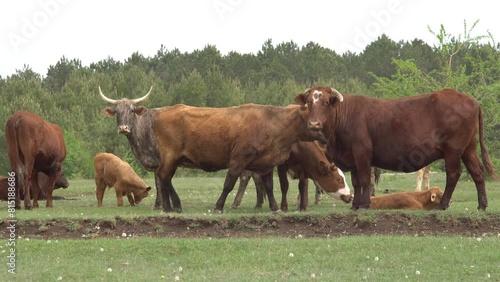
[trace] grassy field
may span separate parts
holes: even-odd
[[[154,281],[158,280],[209,281],[414,281],[500,281],[500,234],[474,237],[448,236],[444,237],[380,236],[353,236],[325,238],[227,238],[223,239],[207,238],[154,238],[144,237],[79,240],[66,239],[44,240],[23,237],[16,240],[16,275],[7,273],[7,237],[0,248],[3,257],[0,281]],[[106,191],[103,208],[98,208],[93,180],[71,180],[69,189],[56,191],[54,195],[63,196],[66,200],[55,201],[52,209],[44,208],[45,202],[41,202],[41,208],[33,211],[16,210],[16,218],[22,230],[22,222],[35,220],[40,221],[59,219],[76,220],[89,219],[138,218],[167,215],[152,209],[155,195],[151,195],[137,207],[117,207],[114,190]],[[262,209],[254,209],[255,193],[253,184],[249,187],[240,207],[236,209],[230,209],[235,191],[228,198],[223,215],[211,214],[222,189],[223,178],[200,178],[175,178],[174,184],[183,204],[183,218],[237,218],[241,216],[268,216],[272,213],[267,205]],[[447,211],[435,213],[459,217],[486,217],[500,214],[500,182],[487,182],[489,205],[487,212],[477,212],[477,195],[474,183],[462,178],[453,195],[453,204]],[[313,191],[310,191],[310,209],[305,214],[318,217],[334,213],[355,213],[349,209],[349,205],[323,195],[321,205],[312,205]],[[384,174],[376,190],[379,195],[384,190],[413,190],[415,178],[414,174]],[[444,187],[444,173],[432,173],[431,184]],[[297,181],[292,181],[289,202],[294,203]],[[7,202],[0,202],[0,210],[4,210],[2,218],[7,219]],[[280,200],[279,187],[276,180],[275,193]],[[361,211],[368,215],[385,211]],[[429,214],[424,211],[412,211],[411,214]],[[154,185],[152,179],[146,179],[147,183]],[[297,214],[292,206],[290,214]]]

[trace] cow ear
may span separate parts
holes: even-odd
[[[110,107],[105,107],[107,108],[103,109],[102,113],[106,116],[112,116],[116,114],[116,110]]]
[[[151,187],[147,187],[146,190],[146,192],[149,192],[151,189]]]
[[[437,194],[435,193],[431,193],[431,202],[436,202],[437,200]]]
[[[321,175],[328,175],[329,171],[329,165],[323,161],[320,160],[318,163],[318,168]]]
[[[140,116],[146,113],[149,110],[145,107],[143,106],[139,106],[134,108],[134,113],[138,115],[139,116]]]
[[[305,93],[300,93],[302,94],[298,94],[294,99],[294,101],[298,104],[302,106],[305,106],[306,104],[307,94]]]

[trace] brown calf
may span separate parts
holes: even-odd
[[[123,196],[126,195],[131,206],[133,206],[140,203],[143,198],[147,197],[151,187],[144,182],[135,172],[130,165],[113,154],[107,153],[98,153],[95,157],[94,161],[95,171],[96,195],[99,207],[103,206],[102,201],[106,187],[114,187],[117,199],[118,206],[123,206]]]
[[[443,191],[439,187],[435,186],[428,190],[416,192],[415,191],[407,192],[398,192],[386,195],[378,196],[371,197],[371,209],[409,209],[430,210],[438,208],[443,195]]]

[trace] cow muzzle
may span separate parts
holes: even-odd
[[[308,128],[311,130],[318,131],[322,129],[322,127],[323,127],[321,122],[317,121],[309,121],[308,124]]]
[[[119,125],[118,128],[118,133],[122,134],[126,134],[130,133],[130,129],[129,129],[128,125]]]

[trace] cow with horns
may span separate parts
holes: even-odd
[[[446,170],[446,187],[438,208],[447,209],[461,172],[461,160],[475,182],[478,196],[478,209],[485,210],[487,206],[487,198],[483,173],[483,163],[490,175],[495,179],[495,170],[484,143],[484,132],[483,114],[480,104],[470,96],[448,89],[418,96],[387,100],[358,95],[343,95],[333,88],[321,86],[309,89],[295,97],[295,101],[308,111],[308,127],[313,131],[322,132],[328,140],[328,153],[338,167],[345,171],[351,171],[351,177],[354,190],[353,209],[370,208],[370,195],[368,186],[370,182],[370,167],[374,166],[390,170],[408,172],[415,171],[439,159],[444,159]],[[482,165],[476,152],[477,135],[481,149]]]
[[[284,107],[257,105],[250,104],[225,108],[202,108],[187,106],[182,104],[152,109],[135,105],[147,98],[151,90],[142,98],[131,100],[125,98],[118,100],[107,98],[99,88],[101,98],[114,106],[104,108],[103,113],[108,116],[116,115],[118,126],[118,132],[126,135],[133,152],[137,159],[147,168],[154,170],[161,187],[161,195],[164,211],[182,211],[180,200],[171,182],[177,167],[198,168],[208,171],[216,171],[222,169],[228,169],[222,192],[213,211],[222,213],[227,196],[233,188],[241,172],[245,169],[259,173],[262,177],[271,210],[278,212],[279,208],[274,197],[272,175],[273,167],[284,162],[289,157],[292,144],[298,141],[325,140],[321,133],[309,130],[307,126],[307,112],[295,105]]]

